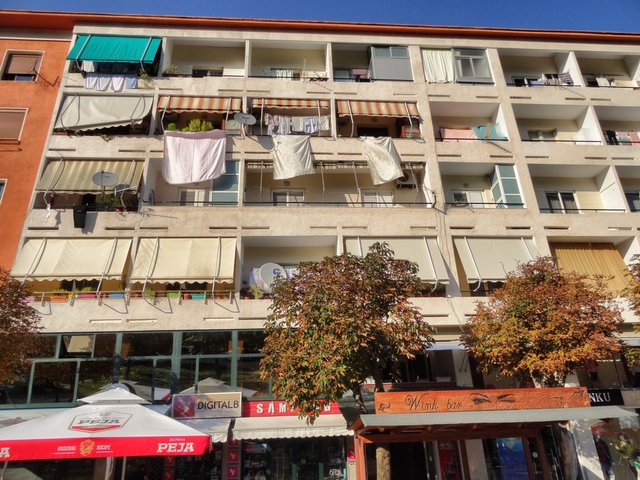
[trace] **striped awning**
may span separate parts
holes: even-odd
[[[329,109],[329,100],[309,99],[287,99],[257,98],[253,100],[253,108],[278,108],[305,109],[314,108]]]
[[[339,116],[370,116],[393,117],[420,117],[416,103],[402,102],[355,101],[346,100],[337,100],[337,112]]]
[[[187,112],[206,112],[215,113],[238,112],[242,110],[242,99],[231,97],[205,97],[183,96],[160,96],[158,103],[158,110],[165,110],[169,112],[174,112],[178,113]]]

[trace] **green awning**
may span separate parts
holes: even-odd
[[[141,63],[152,63],[161,44],[161,38],[145,37],[115,36],[102,35],[79,35],[66,60],[105,62]]]

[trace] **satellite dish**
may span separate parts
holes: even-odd
[[[260,287],[268,293],[271,293],[271,285],[277,276],[285,278],[287,277],[285,269],[281,266],[275,263],[265,263],[259,268],[258,272],[258,276],[261,284]]]
[[[92,178],[92,182],[97,185],[103,188],[115,186],[118,182],[117,175],[111,172],[105,171],[100,171],[93,174]]]
[[[113,194],[115,195],[124,193],[126,191],[131,190],[131,186],[128,184],[118,184],[113,187]]]
[[[234,114],[234,120],[235,120],[240,123],[246,125],[254,125],[257,121],[255,117],[251,114],[240,112],[238,112]]]

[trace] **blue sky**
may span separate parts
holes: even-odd
[[[185,0],[181,1],[153,0],[72,0],[0,0],[0,8],[30,10],[148,14],[273,19],[320,20],[433,25],[472,26],[574,30],[592,30],[640,33],[640,0],[417,0],[409,1],[387,0],[259,0]]]

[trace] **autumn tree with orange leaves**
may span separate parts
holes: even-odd
[[[14,380],[17,374],[24,365],[27,357],[36,345],[37,339],[39,316],[35,309],[28,305],[26,298],[29,294],[28,290],[22,284],[11,277],[8,271],[0,267],[0,383]]]
[[[523,379],[529,376],[539,387],[563,386],[566,375],[590,361],[607,360],[621,348],[620,341],[617,337],[622,321],[621,313],[606,287],[606,278],[590,277],[571,272],[561,272],[550,257],[542,257],[520,266],[516,271],[509,274],[502,288],[492,292],[488,299],[477,303],[474,317],[465,326],[461,339],[484,373],[494,369],[498,375]]]
[[[424,351],[433,340],[431,327],[423,320],[422,312],[409,301],[421,288],[416,264],[407,260],[395,259],[387,244],[375,243],[364,258],[348,254],[326,258],[321,261],[301,264],[295,277],[288,280],[278,278],[272,288],[272,303],[265,327],[266,335],[260,367],[262,379],[272,379],[275,396],[285,399],[312,421],[319,415],[323,402],[338,401],[347,390],[351,390],[361,411],[367,413],[361,394],[361,386],[369,377],[374,379],[377,390],[383,391],[383,372]]]

